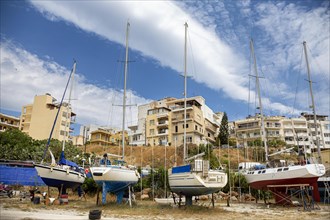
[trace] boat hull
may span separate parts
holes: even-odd
[[[196,196],[209,194],[214,193],[219,191],[226,185],[228,180],[227,178],[227,174],[223,172],[219,171],[209,171],[209,175],[213,175],[211,176],[215,178],[211,178],[208,180],[201,177],[200,173],[196,172],[189,172],[171,173],[171,170],[168,178],[169,180],[169,185],[172,192],[182,195],[191,196]]]
[[[80,173],[72,170],[66,169],[59,167],[53,167],[45,165],[37,164],[35,164],[35,167],[38,173],[38,174],[45,183],[47,186],[61,188],[65,189],[68,188],[75,188],[79,186],[84,182],[85,178],[85,174]]]
[[[137,183],[139,179],[139,174],[134,170],[128,169],[125,167],[108,165],[110,166],[104,167],[91,167],[90,170],[93,178],[96,183],[101,186],[105,186],[108,192],[115,193],[125,190],[128,186],[133,185]]]
[[[312,184],[316,183],[317,179],[325,173],[325,169],[324,165],[320,164],[308,164],[306,165],[301,165],[286,167],[269,168],[261,170],[249,171],[243,173],[248,183],[252,188],[257,189],[266,189],[268,185],[274,185],[297,184],[308,184],[312,185]]]
[[[185,203],[185,197],[182,197],[180,202],[180,198],[175,198],[175,203],[173,198],[155,198],[155,202],[160,205],[168,205],[179,204],[179,201],[183,206]]]
[[[252,170],[244,172],[243,174],[251,188],[258,189],[266,190],[277,186],[279,190],[285,191],[286,186],[303,184],[307,184],[313,187],[314,198],[316,201],[320,201],[320,196],[318,190],[317,181],[319,177],[325,174],[325,169],[324,165],[320,164],[308,164],[304,165],[298,165],[286,167],[269,168],[265,169],[257,170]]]

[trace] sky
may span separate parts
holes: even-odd
[[[230,121],[241,119],[259,112],[256,93],[255,74],[250,44],[252,38],[260,84],[263,111],[265,115],[283,115],[289,117],[298,117],[301,112],[311,112],[311,100],[309,92],[306,63],[303,51],[303,41],[307,41],[307,51],[317,114],[330,115],[330,1],[313,0],[271,1],[244,0],[230,1],[105,1],[11,1],[1,0],[1,49],[0,53],[1,65],[0,112],[16,116],[20,115],[22,106],[33,103],[34,96],[49,93],[58,100],[60,100],[75,59],[77,67],[73,85],[71,103],[77,115],[77,124],[95,124],[120,128],[122,123],[122,107],[124,80],[125,41],[127,22],[130,22],[129,35],[129,57],[127,81],[127,94],[126,127],[137,123],[137,106],[167,97],[183,98],[184,84],[184,52],[185,34],[184,23],[188,22],[187,39],[187,96],[204,96],[207,105],[215,112],[226,112]]]

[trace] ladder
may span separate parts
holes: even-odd
[[[329,204],[330,202],[330,189],[328,181],[324,181],[324,187],[325,185],[324,192],[324,204],[325,204],[327,200]]]

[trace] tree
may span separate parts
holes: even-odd
[[[218,137],[220,143],[218,144],[223,145],[228,144],[229,131],[228,128],[228,118],[226,112],[224,112],[224,115],[223,115],[220,127],[220,129]]]
[[[39,148],[35,149],[33,146],[33,139],[26,134],[17,129],[9,129],[4,132],[0,132],[0,147],[1,149],[0,154],[0,158],[4,159],[15,160],[31,160],[35,158],[40,150]]]
[[[10,129],[0,133],[0,158],[10,160],[26,160],[41,161],[43,154],[47,141],[48,140],[35,140],[26,134],[21,131],[17,129]],[[80,163],[81,157],[78,158],[77,155],[82,155],[82,151],[76,147],[72,145],[72,142],[67,142],[65,146],[65,155],[66,159],[76,162]],[[54,155],[57,160],[60,155],[62,148],[62,142],[58,140],[52,139],[50,143],[50,148]],[[46,157],[44,162],[50,162],[50,157]]]

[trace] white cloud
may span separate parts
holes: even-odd
[[[231,5],[229,11],[222,2],[215,4],[206,4],[199,2],[189,8],[187,12],[183,10],[185,6],[178,2],[160,1],[151,2],[139,1],[79,1],[32,1],[33,6],[51,20],[55,21],[62,20],[88,32],[94,33],[106,39],[122,44],[124,43],[125,25],[128,18],[131,23],[130,47],[146,56],[156,60],[160,65],[169,67],[179,72],[183,70],[183,46],[184,40],[183,23],[187,21],[189,25],[189,34],[194,54],[194,62],[198,72],[193,74],[196,81],[204,84],[217,91],[223,91],[225,96],[243,102],[247,100],[249,90],[247,73],[249,68],[246,50],[248,46],[248,40],[242,46],[242,39],[248,39],[251,26],[244,23],[238,23],[233,19],[241,12],[241,17],[247,18],[252,16],[258,28],[259,35],[256,47],[258,64],[261,72],[265,72],[266,80],[270,93],[264,99],[264,106],[269,110],[286,114],[291,107],[295,93],[292,80],[287,81],[292,71],[301,68],[301,41],[306,40],[313,52],[313,56],[321,68],[313,73],[324,78],[321,82],[323,90],[317,90],[316,95],[323,97],[329,97],[329,31],[323,31],[329,29],[329,16],[326,11],[327,7],[307,10],[292,3],[278,2],[273,3],[267,2],[257,3],[246,1]],[[329,110],[329,99],[325,99],[326,103],[321,104],[320,112],[327,114]],[[239,9],[233,13],[232,5],[239,5]],[[190,57],[188,67],[192,67],[192,61]],[[91,92],[99,92],[96,86],[95,90],[91,88]],[[224,23],[219,32],[220,23]],[[276,92],[276,86],[282,92]],[[193,68],[188,68],[189,73]],[[290,104],[280,104],[286,102]],[[296,102],[302,103],[302,100]]]
[[[19,111],[23,105],[32,104],[34,96],[49,93],[59,101],[61,98],[71,70],[64,67],[51,60],[43,60],[18,46],[7,40],[1,41],[1,63],[0,67],[1,73],[1,109],[5,106],[7,110]],[[122,108],[115,108],[111,112],[112,105],[113,97],[117,97],[118,104],[122,104],[122,91],[117,91],[110,88],[101,88],[91,84],[86,83],[84,78],[80,73],[76,74],[73,93],[73,108],[77,115],[77,123],[86,124],[92,123],[102,125],[109,125],[120,128],[122,123]],[[127,112],[127,125],[135,124],[137,116],[137,107],[132,107]],[[127,96],[131,97],[131,101],[136,104],[142,104],[150,101],[136,95],[129,90]],[[112,124],[108,124],[109,110],[112,114],[110,116]],[[79,60],[76,65],[79,67]]]
[[[181,73],[183,68],[184,22],[188,21],[189,29],[189,34],[194,53],[194,61],[199,71],[195,76],[195,80],[199,82],[204,83],[211,88],[217,90],[224,90],[227,96],[244,101],[246,100],[246,89],[244,85],[246,82],[240,75],[246,64],[239,54],[234,53],[231,48],[219,39],[214,30],[203,27],[199,22],[194,19],[175,4],[167,1],[148,2],[126,1],[111,1],[91,2],[82,2],[62,1],[58,2],[48,1],[32,1],[32,3],[37,9],[43,13],[47,12],[68,22],[72,23],[81,29],[95,33],[108,39],[123,44],[125,25],[127,18],[131,23],[130,47],[140,52],[144,55],[152,58],[158,61],[161,65],[169,67]],[[188,67],[192,66],[192,60],[188,60]],[[208,10],[215,11],[210,6]],[[232,90],[233,86],[237,90]]]
[[[259,64],[264,65],[265,72],[270,89],[274,88],[279,84],[283,84],[280,86],[282,94],[286,94],[287,98],[291,97],[296,97],[296,101],[297,107],[308,110],[306,99],[309,95],[309,90],[295,94],[296,82],[297,77],[292,74],[299,75],[300,82],[299,89],[308,88],[308,83],[303,80],[307,78],[305,56],[304,58],[302,42],[307,41],[309,61],[311,66],[312,80],[317,83],[314,89],[316,104],[319,107],[317,112],[323,114],[330,114],[329,92],[330,76],[330,29],[328,7],[324,7],[308,10],[304,7],[294,3],[288,4],[284,2],[264,2],[256,6],[256,11],[259,18],[255,23],[263,32],[261,46],[258,47],[259,57]],[[280,98],[275,94],[270,94],[274,98]],[[318,102],[322,100],[325,102]],[[269,42],[268,44],[263,42]]]

